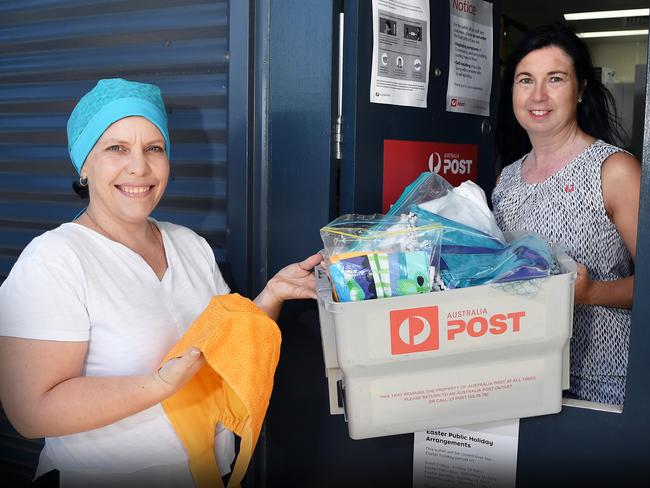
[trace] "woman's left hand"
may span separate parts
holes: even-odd
[[[316,298],[316,280],[312,271],[314,267],[322,261],[323,257],[321,254],[317,253],[298,263],[291,264],[283,268],[270,279],[260,294],[254,301],[256,305],[274,320],[278,317],[282,304],[286,300]]]
[[[593,282],[589,275],[588,269],[582,264],[576,262],[577,268],[577,275],[575,283],[574,299],[576,303],[589,304]]]

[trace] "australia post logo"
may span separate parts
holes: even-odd
[[[390,311],[390,329],[391,351],[392,355],[438,350],[443,345],[460,339],[469,340],[478,340],[483,337],[490,336],[498,336],[504,334],[515,334],[520,332],[526,315],[526,311],[515,311],[500,313],[490,313],[487,308],[481,308],[449,312],[444,320],[440,320],[438,306],[416,308]]]
[[[439,339],[438,306],[432,306],[430,307],[425,307],[401,310],[394,310],[390,311],[390,325],[391,351],[392,355],[435,350],[439,349]]]
[[[463,158],[457,153],[445,153],[441,156],[440,152],[432,152],[429,157],[428,162],[429,171],[443,176],[450,175],[470,175],[472,168],[473,160],[469,158]]]
[[[478,145],[421,141],[393,140],[384,140],[384,152],[382,194],[382,212],[386,213],[399,198],[405,188],[424,172],[428,171],[438,174],[454,186],[458,186],[463,182],[468,180],[477,181],[478,171]]]

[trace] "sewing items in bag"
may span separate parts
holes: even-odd
[[[404,217],[389,217],[379,214],[366,216],[358,215],[343,215],[320,230],[325,247],[326,263],[336,301],[347,302],[407,295],[431,291],[433,279],[438,266],[441,229],[437,224],[417,225],[416,219]]]

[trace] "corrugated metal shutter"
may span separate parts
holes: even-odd
[[[221,263],[226,259],[227,155],[228,1],[157,0],[153,1],[59,0],[15,0],[0,3],[0,283],[4,280],[24,246],[35,236],[73,218],[84,205],[70,187],[77,176],[68,159],[65,127],[68,115],[79,97],[93,86],[97,79],[116,76],[155,83],[161,87],[168,108],[172,148],[172,175],[166,194],[155,213],[157,218],[189,226],[207,238]],[[3,416],[0,423],[1,478],[5,481],[25,482],[32,478],[40,443],[19,438]]]

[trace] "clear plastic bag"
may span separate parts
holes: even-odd
[[[325,248],[326,265],[333,288],[334,298],[338,301],[356,301],[394,296],[400,296],[430,291],[439,262],[442,228],[437,224],[427,223],[421,226],[415,218],[388,216],[380,214],[368,215],[349,214],[339,217],[321,229],[321,235]]]
[[[401,196],[389,211],[388,215],[406,214],[413,211],[415,206],[445,218],[450,219],[488,234],[504,243],[506,242],[504,236],[487,204],[483,190],[471,181],[466,181],[456,188],[451,185],[443,178],[436,173],[424,172],[404,190]]]
[[[396,215],[408,213],[413,205],[416,205],[443,197],[454,188],[451,184],[447,182],[444,178],[435,173],[429,172],[423,172],[411,184],[406,187],[396,202],[391,207],[386,215]]]

